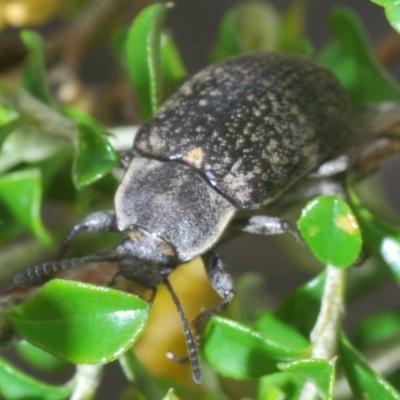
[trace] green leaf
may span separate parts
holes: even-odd
[[[111,171],[118,163],[118,156],[116,152],[109,142],[104,132],[96,126],[81,122],[78,125],[78,130],[77,149],[74,161],[73,174],[74,184],[79,188],[89,185],[98,180]]]
[[[309,340],[304,337],[300,332],[289,325],[285,323],[281,320],[275,314],[271,312],[267,312],[260,315],[255,324],[255,329],[269,339],[277,343],[288,346],[292,348],[305,348],[311,345]]]
[[[318,390],[319,394],[323,400],[333,400],[333,395],[335,379],[335,362],[330,360],[310,358],[312,359],[304,359],[287,363],[279,363],[278,368],[286,372],[290,372],[304,379],[304,381],[309,379],[314,382]]]
[[[292,2],[282,15],[281,21],[282,21],[280,32],[279,45],[279,49],[286,51],[297,52],[306,56],[309,56],[313,54],[313,49],[311,43],[303,37],[307,21],[308,4],[302,0],[298,0]]]
[[[261,273],[249,272],[241,275],[235,280],[236,293],[232,303],[230,305],[230,315],[235,320],[239,322],[253,322],[256,318],[259,312],[260,306],[261,306],[260,301],[264,292],[264,277]]]
[[[44,48],[44,43],[40,35],[34,31],[30,30],[23,30],[21,33],[21,38],[25,45],[29,51],[29,55],[25,63],[23,70],[22,84],[30,93],[40,100],[48,105],[53,105],[47,82],[43,58]]]
[[[135,390],[142,394],[146,400],[157,400],[162,398],[166,390],[165,385],[162,385],[143,365],[135,355],[134,352],[130,351],[123,354],[119,360],[123,371],[127,379],[135,384]]]
[[[11,121],[12,119],[16,119],[18,116],[18,114],[13,109],[0,105],[0,125],[4,125]],[[1,87],[0,89],[1,91]]]
[[[394,29],[400,32],[400,4],[399,0],[371,0],[372,2],[384,7],[385,9],[385,13],[388,20]]]
[[[70,395],[72,391],[72,386],[70,385],[56,386],[45,384],[36,380],[25,374],[10,364],[2,358],[0,358],[0,394],[8,400],[60,400],[67,399]]]
[[[400,312],[396,310],[390,310],[370,315],[363,319],[357,327],[353,341],[360,350],[368,347],[375,343],[390,339],[391,338],[400,332]]]
[[[39,348],[24,340],[22,340],[17,343],[16,348],[18,352],[26,361],[37,369],[44,371],[51,372],[58,372],[64,369],[68,365],[65,361],[60,358],[53,355]]]
[[[371,368],[357,351],[353,348],[344,335],[341,335],[339,342],[339,353],[341,362],[348,381],[352,390],[354,397],[358,399],[364,399],[367,392],[369,397],[371,399],[400,400],[400,394],[385,380],[371,369]]]
[[[147,303],[135,296],[119,291],[71,281],[53,280],[48,283],[32,298],[12,310],[9,315],[11,325],[23,338],[46,351],[63,358],[73,363],[95,364],[108,362],[115,359],[132,346],[142,332],[148,317],[148,308]]]
[[[272,374],[262,377],[259,381],[258,400],[298,400],[301,393],[302,388],[304,384],[304,380],[293,374],[288,372],[277,372],[279,373]]]
[[[267,337],[247,327],[236,322],[219,317],[215,317],[209,322],[204,336],[203,349],[206,359],[221,375],[237,379],[245,379],[259,377],[270,373],[277,372],[276,363],[280,361],[288,361],[306,356],[310,353],[308,348],[295,348],[275,342]]]
[[[304,285],[294,291],[287,296],[275,312],[276,316],[287,324],[296,328],[306,337],[309,337],[310,333],[314,326],[319,313],[325,282],[326,275],[325,271]]]
[[[330,25],[335,37],[333,41],[324,48],[319,55],[318,59],[327,65],[335,74],[350,94],[351,99],[353,103],[358,104],[373,103],[385,101],[400,101],[400,87],[389,75],[379,62],[368,43],[362,26],[358,18],[352,12],[345,8],[339,7],[331,11],[330,20]]]
[[[310,201],[303,209],[298,224],[301,234],[317,258],[324,264],[330,264],[337,267],[344,268],[348,267],[353,264],[359,255],[361,250],[362,240],[360,230],[356,220],[349,206],[337,195],[327,195],[318,197]]]
[[[178,49],[175,44],[171,33],[163,31],[161,34],[161,61],[162,75],[163,79],[168,86],[174,91],[178,88],[181,82],[188,74],[186,69],[180,56]]]
[[[394,226],[378,218],[369,212],[361,203],[355,192],[348,185],[347,190],[350,203],[360,225],[363,235],[364,240],[368,247],[372,249],[375,253],[380,255],[380,256],[390,269],[398,284],[400,284],[400,228]]]
[[[12,134],[16,129],[20,127],[26,122],[25,118],[21,117],[19,117],[8,122],[1,126],[0,127],[0,152],[1,152],[3,144],[10,134]]]
[[[148,120],[155,112],[161,103],[163,98],[163,92],[161,71],[160,50],[161,31],[167,10],[172,5],[169,3],[158,3],[147,7],[136,17],[131,26],[128,33],[127,46],[128,69],[131,82],[137,93],[141,115],[144,120]]]
[[[40,171],[37,169],[26,169],[7,174],[0,177],[0,197],[4,202],[16,218],[26,227],[31,230],[42,243],[48,245],[52,244],[52,239],[50,235],[44,227],[40,215],[41,207],[42,187]]]
[[[171,387],[168,392],[166,396],[162,398],[164,399],[162,400],[179,400],[179,399],[174,393],[173,389]]]
[[[235,7],[226,13],[220,25],[217,42],[212,52],[212,61],[219,61],[231,56],[245,52],[254,51],[269,51],[277,49],[280,36],[280,16],[272,4],[253,1]]]

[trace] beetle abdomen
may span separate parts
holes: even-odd
[[[144,125],[138,134],[134,147],[143,155],[163,160],[182,160],[198,170],[222,193],[241,208],[255,208],[268,203],[276,198],[292,184],[324,159],[350,132],[350,107],[347,95],[334,76],[325,68],[309,59],[294,55],[279,53],[257,53],[236,57],[204,69],[189,80],[161,107],[153,119]]]

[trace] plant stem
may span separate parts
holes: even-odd
[[[340,330],[344,307],[343,301],[343,297],[345,282],[345,271],[328,264],[326,278],[320,311],[315,325],[311,333],[311,343],[312,349],[311,354],[311,358],[325,359],[330,360],[335,356],[338,334]],[[307,381],[303,388],[299,400],[313,400],[319,398],[317,388],[313,382]]]
[[[76,366],[76,373],[74,379],[75,381],[73,393],[71,395],[70,400],[89,400],[93,399],[100,382],[102,376],[103,366],[101,365],[90,365],[82,364]]]

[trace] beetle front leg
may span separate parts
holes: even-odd
[[[85,230],[89,232],[119,232],[117,225],[115,212],[113,210],[103,211],[92,213],[88,215],[81,221],[72,228],[60,246],[55,259],[59,260],[62,258],[71,242],[75,236],[79,231]]]
[[[248,219],[244,225],[240,227],[241,231],[249,233],[267,235],[272,235],[283,234],[288,232],[292,234],[299,243],[302,243],[302,240],[296,227],[289,222],[283,219],[277,217],[269,216],[253,216]]]
[[[225,269],[224,264],[218,255],[214,251],[210,251],[203,256],[203,258],[207,274],[211,284],[214,289],[223,300],[220,304],[199,314],[193,321],[193,324],[197,338],[210,318],[224,310],[231,302],[236,292],[234,283],[232,277]]]

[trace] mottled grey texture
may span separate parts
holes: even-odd
[[[272,201],[298,179],[316,166],[350,133],[350,105],[346,94],[334,76],[325,68],[313,61],[299,56],[281,53],[254,53],[233,58],[205,69],[186,82],[159,110],[153,119],[144,125],[139,132],[133,148],[143,155],[162,160],[181,160],[197,169],[217,189],[241,208],[256,208]]]
[[[133,241],[137,240],[137,228],[141,228],[150,234],[154,242],[160,238],[173,245],[180,261],[189,260],[205,252],[213,247],[237,210],[233,205],[217,192],[192,168],[176,162],[163,162],[141,158],[134,158],[116,193],[115,201],[118,229],[122,231],[129,231]],[[155,253],[151,258],[149,253],[147,259],[155,259]]]

